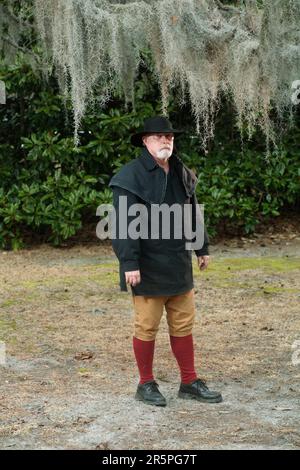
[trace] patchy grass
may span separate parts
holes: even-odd
[[[194,266],[197,314],[194,331],[197,371],[215,388],[224,391],[224,404],[210,406],[176,400],[179,377],[176,362],[170,351],[167,323],[164,316],[156,342],[155,375],[168,399],[168,409],[160,410],[134,403],[133,398],[137,381],[137,374],[132,348],[132,302],[130,293],[121,293],[119,289],[118,265],[112,253],[110,259],[95,263],[95,258],[100,256],[99,247],[85,249],[79,248],[67,253],[54,250],[8,253],[0,267],[0,340],[6,343],[8,366],[2,369],[2,381],[0,385],[1,447],[30,448],[93,448],[105,441],[110,448],[176,448],[191,449],[236,446],[292,448],[299,446],[297,394],[300,370],[291,363],[293,341],[300,339],[299,298],[300,273],[299,258],[261,257],[253,250],[252,257],[213,257],[208,269],[201,272]],[[91,350],[91,357],[84,354]]]

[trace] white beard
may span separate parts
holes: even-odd
[[[162,149],[157,152],[157,158],[162,159],[160,160],[165,160],[169,158],[170,156],[171,158],[172,152],[173,151],[166,149]]]

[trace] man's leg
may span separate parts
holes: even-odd
[[[195,311],[194,288],[186,293],[176,296],[170,296],[166,304],[167,318],[169,328],[170,340],[172,351],[177,361],[180,370],[182,383],[190,383],[198,378],[194,367],[194,352],[192,330],[195,317]]]
[[[164,297],[155,297],[133,296],[134,312],[134,325],[133,348],[137,364],[139,370],[140,378],[136,398],[150,404],[161,406],[165,406],[166,402],[164,398],[158,390],[158,386],[154,379],[153,372],[153,361],[155,345],[155,340],[159,325],[163,312],[164,303],[167,299]]]
[[[169,328],[171,348],[179,366],[181,375],[181,383],[178,395],[181,398],[195,399],[199,401],[215,403],[222,401],[222,397],[220,393],[209,390],[204,381],[198,378],[194,366],[194,352],[192,330],[195,317],[195,309],[194,288],[188,292],[177,296],[171,296],[166,303],[167,317]]]
[[[155,340],[144,341],[133,336],[133,347],[134,353],[140,376],[140,380],[139,383],[142,384],[154,380],[153,373],[153,361],[155,345]]]
[[[194,358],[193,337],[191,333],[190,335],[182,337],[178,337],[170,335],[170,340],[172,351],[177,361],[179,368],[180,368],[181,380],[182,383],[187,384],[192,382],[197,379],[197,375],[195,371],[194,362]]]

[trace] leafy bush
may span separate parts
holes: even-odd
[[[45,240],[57,245],[75,234],[86,223],[94,218],[99,204],[111,202],[111,192],[108,188],[109,179],[123,165],[139,154],[139,150],[130,145],[130,134],[140,127],[146,117],[161,113],[158,102],[158,90],[144,70],[140,70],[135,90],[135,110],[127,110],[117,93],[103,113],[96,102],[86,115],[80,135],[81,145],[74,149],[71,111],[70,104],[59,95],[55,81],[50,80],[47,86],[21,58],[14,66],[0,66],[0,80],[5,80],[7,92],[7,104],[0,107],[0,247],[17,249],[24,246],[24,234],[32,233],[39,234]],[[199,202],[205,204],[205,220],[209,232],[212,236],[222,227],[234,232],[251,233],[259,221],[279,214],[288,207],[296,207],[299,202],[299,151],[300,125],[286,136],[279,150],[275,151],[267,163],[263,153],[262,136],[257,133],[251,142],[244,143],[242,150],[233,121],[233,112],[228,103],[222,108],[216,130],[216,137],[208,152],[204,154],[198,137],[194,136],[192,117],[189,107],[179,107],[175,90],[169,110],[174,127],[185,129],[186,134],[176,142],[180,156],[187,165],[195,170],[200,179],[197,188]]]
[[[81,172],[75,175],[62,175],[58,169],[53,176],[48,176],[44,182],[27,184],[14,185],[5,194],[2,188],[0,192],[0,218],[1,222],[0,235],[0,245],[5,248],[9,240],[13,249],[22,247],[22,228],[29,227],[33,230],[43,227],[52,229],[48,240],[57,245],[74,234],[82,227],[82,218],[85,213],[98,205],[99,200],[104,200],[98,192],[93,189],[93,184],[97,181],[94,177],[86,175]]]
[[[217,227],[221,225],[233,233],[251,233],[262,219],[266,219],[280,215],[285,208],[295,206],[299,201],[300,187],[299,182],[300,170],[297,157],[286,150],[275,153],[267,163],[264,155],[257,151],[249,149],[243,153],[237,154],[235,159],[229,159],[223,155],[221,159],[216,158],[216,154],[209,155],[198,167],[199,183],[197,187],[197,194],[199,203],[204,203],[205,219],[212,235],[216,233]]]

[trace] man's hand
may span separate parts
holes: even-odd
[[[133,286],[135,286],[141,282],[141,278],[140,271],[139,270],[135,271],[125,272],[125,277],[127,285],[128,283]]]
[[[203,256],[200,256],[196,259],[198,259],[198,265],[201,271],[202,270],[203,270],[207,268],[209,262],[209,258],[211,258],[207,255]]]

